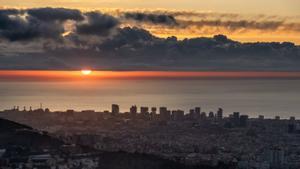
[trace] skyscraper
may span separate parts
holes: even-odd
[[[248,115],[241,115],[240,118],[240,127],[247,127],[248,123]]]
[[[172,119],[176,121],[179,121],[184,119],[184,111],[180,110],[176,110],[172,111]]]
[[[156,120],[157,118],[156,111],[157,113],[157,108],[156,107],[152,107],[151,110],[150,116],[150,120]]]
[[[232,118],[232,122],[234,126],[239,126],[240,124],[240,113],[238,112],[234,112]]]
[[[209,112],[209,117],[210,119],[214,119],[215,115],[214,117],[214,112],[210,111],[212,112]]]
[[[160,119],[164,121],[170,120],[171,114],[171,112],[166,109],[168,108],[164,107],[160,107]]]
[[[113,115],[115,115],[119,114],[119,105],[115,104],[112,104],[112,111],[111,111]]]
[[[138,106],[135,105],[131,106],[130,110],[130,114],[134,116],[137,114],[137,107]]]
[[[201,109],[201,107],[195,107],[194,119],[200,119]]]
[[[219,108],[217,112],[217,119],[220,120],[223,118],[223,109],[221,108]]]
[[[142,116],[144,114],[148,114],[149,112],[149,108],[147,107],[142,107],[141,108],[140,107],[141,111]]]

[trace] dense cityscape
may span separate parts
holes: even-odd
[[[298,169],[300,165],[300,121],[294,117],[287,119],[282,119],[278,116],[271,119],[265,118],[262,114],[255,118],[239,112],[234,112],[226,116],[222,108],[218,108],[216,112],[204,112],[200,107],[196,107],[187,112],[180,110],[170,110],[166,107],[142,107],[132,106],[128,112],[121,112],[118,104],[112,104],[112,109],[99,112],[92,110],[77,111],[73,110],[59,111],[51,111],[46,108],[30,109],[15,107],[9,110],[1,111],[0,117],[22,124],[30,126],[40,133],[46,134],[63,142],[63,150],[74,151],[68,155],[58,151],[41,150],[37,153],[31,149],[26,151],[33,152],[22,156],[21,153],[17,153],[17,148],[0,146],[0,154],[1,164],[7,168],[25,168],[33,165],[37,168],[77,168],[98,168],[101,163],[99,152],[119,152],[150,155],[189,167],[208,168],[265,169]],[[16,153],[23,160],[16,162]],[[70,159],[63,162],[62,158]],[[86,148],[78,148],[79,145]]]

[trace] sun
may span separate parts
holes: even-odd
[[[90,70],[84,69],[86,70],[81,70],[81,73],[84,75],[90,75],[92,72],[92,70]]]

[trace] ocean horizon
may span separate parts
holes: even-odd
[[[259,115],[263,115],[268,118],[273,118],[276,116],[281,116],[281,118],[288,118],[292,115],[300,119],[300,111],[299,107],[300,99],[299,95],[300,91],[300,79],[199,79],[153,79],[114,79],[67,81],[5,81],[0,83],[0,110],[10,109],[14,106],[19,106],[21,110],[25,106],[28,110],[31,105],[33,109],[39,107],[41,102],[44,108],[48,108],[52,111],[63,111],[69,109],[73,109],[78,111],[85,110],[89,110],[102,111],[111,109],[111,104],[119,104],[121,112],[128,112],[131,105],[157,107],[165,106],[172,110],[181,109],[188,113],[190,109],[200,106],[203,111],[207,113],[211,111],[216,112],[218,108],[223,108],[225,116],[234,112],[239,112],[242,114],[247,114],[251,117],[256,117]]]

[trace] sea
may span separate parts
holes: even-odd
[[[69,109],[73,109],[78,111],[85,110],[89,110],[102,111],[111,109],[111,104],[119,104],[121,112],[127,112],[132,105],[142,106],[157,107],[164,106],[171,110],[183,109],[186,113],[194,107],[201,107],[201,110],[207,113],[211,111],[216,112],[218,108],[223,108],[225,116],[237,111],[243,114],[247,114],[251,117],[256,117],[259,115],[263,115],[268,118],[273,118],[277,115],[284,119],[293,116],[300,118],[300,79],[118,79],[105,79],[95,81],[0,81],[0,110],[10,109],[14,106],[19,106],[21,110],[25,107],[28,110],[30,106],[34,109],[39,107],[48,108],[52,111],[63,111]]]

